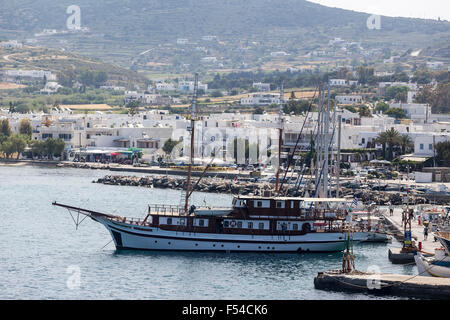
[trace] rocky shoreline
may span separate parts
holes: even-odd
[[[260,195],[264,191],[274,189],[274,185],[269,183],[265,183],[215,178],[203,178],[200,183],[194,187],[194,191],[216,193],[225,193],[247,195]],[[168,176],[144,176],[144,177],[120,175],[106,175],[105,177],[97,179],[94,183],[99,183],[107,185],[132,186],[141,187],[181,190],[185,189],[187,179]],[[340,193],[340,197],[355,197],[366,204],[374,202],[379,205],[386,205],[390,202],[394,205],[402,205],[402,194],[398,192],[384,192],[367,190],[342,188]],[[410,204],[419,204],[430,203],[427,199],[418,195],[410,195]],[[297,197],[302,196],[303,190],[297,190],[293,185],[289,185],[286,196]],[[309,194],[314,194],[311,187]],[[192,185],[196,185],[194,180]],[[336,192],[332,192],[333,197]]]

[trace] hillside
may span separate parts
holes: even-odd
[[[21,0],[9,1],[3,0],[0,15],[0,38],[25,40],[32,38],[36,43],[56,48],[63,48],[140,70],[158,65],[169,68],[197,64],[202,57],[214,55],[223,62],[225,67],[235,68],[242,64],[254,66],[258,59],[262,66],[265,62],[261,57],[267,57],[271,51],[287,51],[293,58],[322,46],[335,37],[364,43],[365,47],[382,47],[387,46],[400,50],[412,48],[427,48],[437,41],[448,43],[450,39],[450,23],[416,19],[382,17],[382,30],[369,30],[366,25],[368,14],[326,7],[302,0],[199,0],[79,0],[75,3],[81,8],[81,26],[89,28],[89,32],[63,33],[35,36],[45,29],[66,30],[67,7],[74,2],[70,0]],[[439,57],[450,57],[448,47],[430,50]],[[204,41],[201,36],[215,35],[218,41]],[[188,39],[188,45],[181,46],[176,43],[179,38]]]
[[[49,70],[56,74],[60,83],[66,86],[71,86],[71,82],[80,81],[83,74],[89,72],[94,73],[104,72],[107,76],[108,83],[115,85],[119,85],[131,88],[135,84],[145,86],[148,81],[146,78],[131,70],[97,60],[84,57],[80,55],[58,50],[36,47],[26,46],[20,49],[0,49],[0,70],[17,69],[32,69]]]

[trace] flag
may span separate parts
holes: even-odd
[[[355,197],[353,201],[352,205],[356,207],[358,202],[358,199]]]

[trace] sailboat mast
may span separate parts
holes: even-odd
[[[190,187],[191,173],[193,164],[194,152],[194,144],[195,122],[195,111],[197,103],[198,89],[198,74],[196,73],[195,75],[193,96],[191,108],[191,122],[190,126],[191,132],[190,155],[190,160],[188,168],[188,172],[186,190],[185,204],[184,209],[186,215],[188,212],[189,205]]]
[[[279,131],[278,152],[278,166],[276,174],[276,181],[275,192],[278,193],[279,189],[279,177],[281,165],[281,161],[282,143],[282,135],[283,127],[282,120],[283,104],[284,92],[283,83],[281,83],[280,91],[279,118]]]

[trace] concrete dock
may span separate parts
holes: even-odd
[[[337,271],[330,271],[328,272],[320,273],[314,279],[314,285],[316,289],[323,290],[340,291],[356,293],[363,293],[403,297],[427,299],[450,299],[450,278],[440,278],[421,276],[386,274],[365,273],[357,271],[348,274],[344,274]]]
[[[435,242],[431,231],[429,231],[427,240],[424,239],[424,225],[419,225],[417,217],[416,219],[411,221],[411,234],[412,238],[415,243],[416,247],[418,247],[420,241],[422,244],[422,252],[433,254],[435,249],[442,247],[438,241]],[[403,238],[402,211],[402,207],[394,208],[394,212],[391,217],[388,208],[384,214],[384,216],[388,224],[395,230],[395,235],[398,240],[402,242]],[[404,253],[400,252],[400,248],[389,248],[388,257],[391,262],[395,264],[401,264],[412,263],[414,262],[414,258],[412,253]]]

